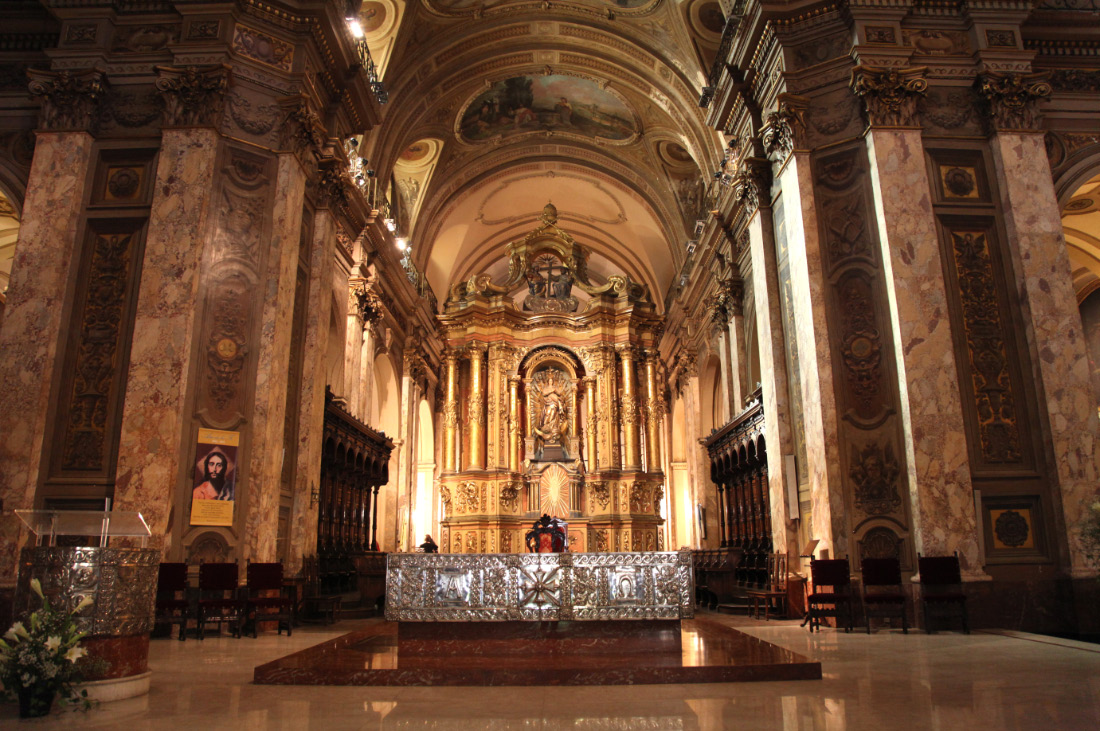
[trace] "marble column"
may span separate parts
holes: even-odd
[[[163,129],[136,311],[119,447],[114,509],[141,511],[152,532],[152,542],[166,551],[172,547],[169,519],[173,504],[180,502],[171,496],[176,485],[189,483],[190,415],[185,416],[188,387],[200,378],[194,357],[202,263],[212,224],[211,192],[214,188],[219,140],[216,130],[205,128]]]
[[[1013,261],[1025,323],[1041,385],[1040,404],[1046,411],[1048,435],[1055,461],[1052,466],[1057,478],[1073,576],[1081,577],[1094,575],[1079,540],[1079,522],[1095,496],[1100,477],[1100,427],[1089,380],[1089,366],[1080,315],[1077,307],[1058,203],[1055,195],[1042,133],[999,131],[991,140],[1007,235]]]
[[[653,473],[661,471],[660,424],[661,416],[657,378],[657,350],[650,348],[645,351],[646,403],[646,471]]]
[[[4,436],[0,441],[0,494],[5,510],[0,521],[0,582],[14,581],[18,553],[27,537],[12,510],[33,508],[34,495],[42,476],[42,455],[50,395],[60,367],[56,352],[67,335],[64,318],[79,221],[93,152],[93,139],[85,132],[38,132],[22,213],[0,338],[0,412],[5,414]]]
[[[343,393],[349,412],[360,420],[365,421],[364,415],[359,409],[361,381],[360,377],[364,332],[364,324],[358,312],[353,293],[358,282],[354,279],[349,285],[348,310],[346,320],[346,326]]]
[[[508,469],[513,472],[520,471],[522,462],[521,449],[521,433],[519,396],[518,392],[520,380],[520,375],[508,375],[508,410],[509,414],[508,437]]]
[[[824,242],[820,236],[810,154],[800,151],[793,153],[778,175],[784,216],[785,242],[789,255],[792,303],[794,315],[794,339],[797,345],[806,447],[806,466],[813,508],[811,535],[820,541],[819,548],[832,557],[847,556],[849,529],[839,445],[840,421],[836,403],[833,364],[833,349],[839,347],[828,325]]]
[[[597,379],[593,376],[586,376],[583,380],[585,391],[585,401],[587,409],[586,437],[587,437],[585,461],[588,473],[595,473],[598,469],[597,453],[598,449],[598,405],[596,401],[596,393]]]
[[[792,522],[803,517],[797,512],[791,514],[787,497],[787,479],[797,479],[797,475],[789,476],[783,455],[797,453],[793,422],[796,407],[791,402],[792,387],[799,390],[801,385],[788,383],[791,375],[787,368],[785,334],[782,314],[783,302],[778,270],[773,212],[771,208],[761,208],[750,221],[748,243],[751,257],[756,324],[761,364],[765,364],[761,371],[761,400],[765,417],[764,432],[767,446],[770,504],[772,513],[773,543],[777,550],[786,550],[791,559],[792,570],[798,567],[799,542],[797,530]]]
[[[470,369],[469,374],[469,396],[468,413],[469,435],[469,470],[484,470],[486,465],[485,460],[485,406],[486,394],[484,378],[484,363],[486,347],[483,343],[471,343],[468,347]]]
[[[459,446],[457,437],[458,419],[458,354],[452,350],[447,350],[443,356],[445,367],[445,396],[443,408],[443,472],[448,473],[458,472],[459,467]]]
[[[717,313],[720,318],[712,323],[712,337],[718,338],[719,372],[724,398],[722,404],[722,411],[719,415],[719,422],[723,424],[728,423],[738,412],[736,404],[734,382],[736,375],[732,361],[732,351],[729,333],[728,323],[723,313]]]
[[[617,349],[621,359],[622,372],[621,397],[620,401],[624,443],[623,456],[623,470],[641,470],[640,432],[638,427],[639,413],[634,364],[635,357],[633,345],[624,345]]]
[[[286,571],[290,575],[299,568],[317,530],[317,505],[310,502],[311,488],[320,473],[324,413],[325,361],[331,305],[335,240],[335,221],[327,199],[322,197],[323,206],[314,216],[304,334],[299,409],[298,456],[288,542],[289,550]]]
[[[292,154],[281,154],[278,161],[271,241],[267,259],[257,363],[255,393],[252,414],[253,427],[250,446],[249,497],[243,540],[248,547],[246,555],[254,561],[268,562],[277,560],[276,545],[284,452],[283,448],[287,409],[295,407],[286,403],[297,268],[306,173],[298,157]]]
[[[906,471],[901,478],[906,482],[912,508],[914,549],[925,555],[947,555],[957,551],[971,578],[985,576],[981,570],[973,492],[941,252],[920,129],[872,128],[866,136],[882,260],[884,265],[901,405]]]
[[[729,304],[730,318],[726,329],[729,345],[729,359],[731,371],[731,395],[732,407],[731,418],[737,416],[744,410],[747,394],[755,389],[747,382],[748,358],[746,350],[743,303],[744,285],[740,278],[729,281]]]

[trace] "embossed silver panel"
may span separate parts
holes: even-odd
[[[390,621],[460,621],[673,619],[693,617],[694,592],[691,551],[672,552],[528,554],[392,554],[388,555],[386,617]]]
[[[29,547],[22,550],[15,610],[17,614],[25,614],[38,608],[39,601],[29,588],[31,578],[39,578],[44,593],[53,606],[73,608],[85,597],[92,597],[94,603],[83,610],[75,619],[78,629],[90,636],[122,636],[147,633],[153,628],[155,594],[160,555],[157,549],[102,548],[96,547]]]

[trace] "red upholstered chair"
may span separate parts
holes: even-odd
[[[292,634],[293,611],[293,600],[283,594],[283,568],[281,563],[253,563],[249,562],[246,569],[247,579],[244,617],[251,623],[253,638],[257,637],[257,629],[260,621],[276,621],[279,635],[285,625],[288,637]]]
[[[962,591],[961,573],[957,553],[951,556],[937,557],[923,557],[918,554],[918,564],[921,588],[922,607],[926,633],[931,633],[931,619],[936,616],[949,616],[958,615],[961,619],[964,633],[969,634],[968,620],[965,595]]]
[[[846,632],[850,632],[852,628],[851,581],[848,559],[841,559],[811,560],[811,571],[813,591],[808,598],[808,611],[806,619],[812,632],[820,628],[822,618],[835,617],[839,626],[843,617]]]
[[[155,624],[179,624],[179,640],[184,642],[187,622],[190,616],[190,603],[187,597],[188,583],[188,567],[186,563],[161,563],[159,567],[155,609]]]
[[[908,634],[908,627],[906,607],[906,599],[902,582],[900,564],[897,558],[863,558],[861,564],[862,600],[868,635],[872,617],[901,617],[903,633]]]
[[[238,565],[234,563],[201,563],[199,570],[199,594],[197,620],[199,638],[203,640],[205,624],[209,622],[218,622],[219,630],[223,622],[228,622],[235,636],[240,637],[245,604],[244,600],[239,597]]]

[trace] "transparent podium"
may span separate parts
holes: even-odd
[[[128,511],[76,511],[20,510],[14,511],[35,537],[35,545],[25,547],[21,553],[15,603],[16,615],[27,614],[37,608],[38,599],[30,590],[30,580],[37,577],[47,598],[55,606],[73,609],[87,597],[93,602],[74,617],[78,628],[87,634],[82,642],[90,657],[101,661],[90,665],[88,693],[102,702],[146,694],[149,688],[148,643],[154,620],[154,606],[160,550],[145,548],[151,533],[141,513]]]

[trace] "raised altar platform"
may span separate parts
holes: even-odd
[[[389,554],[386,583],[386,618],[391,621],[414,622],[462,621],[564,621],[678,619],[694,616],[694,589],[691,551],[673,552],[498,554]]]
[[[404,623],[379,622],[362,631],[355,632],[255,668],[255,684],[297,685],[468,686],[544,685],[555,686],[701,683],[821,679],[821,664],[703,617],[679,621]]]
[[[387,621],[255,668],[254,681],[259,684],[368,685],[604,685],[820,679],[820,664],[711,620],[694,618],[691,552],[544,554],[390,554],[387,561]]]

